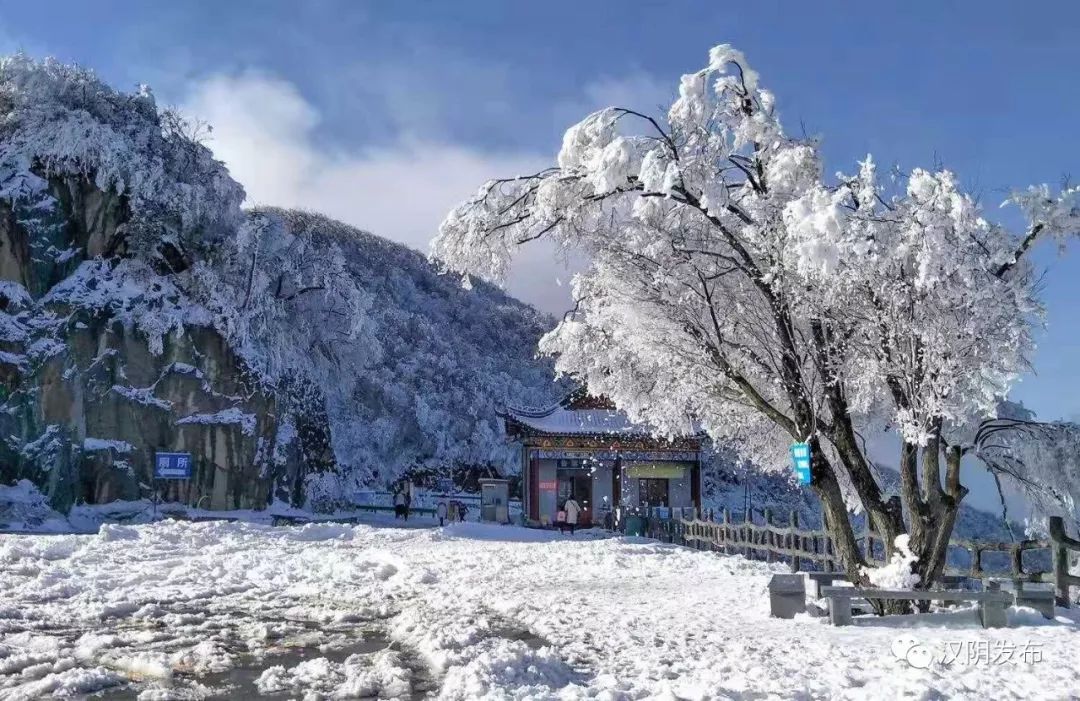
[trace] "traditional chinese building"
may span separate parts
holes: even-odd
[[[509,408],[504,415],[507,435],[522,443],[523,509],[529,522],[535,524],[555,523],[558,511],[572,495],[583,508],[583,522],[603,523],[604,516],[616,506],[670,509],[701,508],[700,434],[671,440],[653,437],[646,428],[633,423],[606,398],[590,396],[583,387],[555,405],[540,410]]]

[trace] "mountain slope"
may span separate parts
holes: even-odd
[[[341,271],[356,288],[352,296],[363,309],[352,339],[323,354],[315,353],[281,369],[262,359],[283,356],[276,347],[278,340],[302,332],[329,347],[340,317],[329,315],[327,324],[311,324],[310,318],[327,313],[326,299],[317,296],[303,300],[304,322],[297,313],[289,315],[277,332],[266,334],[249,348],[254,366],[262,364],[266,375],[294,372],[313,379],[324,396],[336,457],[352,487],[381,480],[410,468],[440,469],[463,464],[492,464],[501,468],[514,458],[495,411],[507,403],[534,403],[552,400],[558,395],[550,362],[535,360],[537,340],[553,321],[485,282],[465,290],[456,276],[440,275],[419,252],[317,214],[273,209],[252,211],[249,226],[259,227],[266,242],[279,238],[299,240],[301,249],[317,259],[339,258]],[[316,285],[307,279],[292,283],[299,289]],[[273,278],[266,281],[266,289],[277,287]]]
[[[537,403],[555,396],[550,363],[534,359],[536,341],[550,322],[534,310],[487,286],[468,294],[455,278],[441,276],[419,253],[317,215],[279,210],[242,211],[243,190],[177,114],[158,108],[148,88],[131,94],[114,90],[83,68],[18,56],[0,59],[0,437],[0,484],[27,478],[47,494],[53,507],[65,512],[72,503],[138,498],[151,492],[155,451],[187,451],[195,464],[191,480],[163,485],[166,498],[217,508],[257,508],[276,498],[316,507],[340,500],[349,490],[390,479],[408,468],[446,469],[457,464],[499,463],[509,455],[494,408],[507,401]]]

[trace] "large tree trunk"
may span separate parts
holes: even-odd
[[[894,497],[886,501],[882,496],[881,491],[866,459],[857,443],[854,430],[847,412],[847,406],[834,401],[833,412],[834,416],[841,412],[834,422],[831,441],[842,461],[854,488],[869,518],[869,526],[885,541],[885,559],[891,558],[896,537],[906,532],[903,510],[899,499]]]
[[[818,438],[814,436],[810,439],[812,487],[821,501],[825,527],[831,538],[835,555],[842,561],[847,575],[855,582],[861,581],[863,576],[860,569],[866,564],[861,553],[852,527],[848,510],[843,498],[841,489],[831,464],[823,452]]]
[[[902,492],[906,508],[911,516],[911,524],[909,546],[918,559],[912,566],[912,571],[920,577],[918,588],[928,589],[941,578],[945,568],[949,545],[960,505],[968,490],[960,484],[961,449],[951,445],[944,450],[946,466],[945,485],[942,484],[940,426],[939,422],[934,428],[933,437],[922,450],[921,481],[918,469],[918,447],[906,443],[901,450],[901,470]]]
[[[945,485],[942,489],[939,473],[938,447],[935,442],[926,449],[934,448],[935,456],[924,455],[924,502],[927,508],[927,516],[923,529],[923,540],[920,544],[920,550],[915,552],[920,558],[913,569],[922,579],[920,586],[928,587],[940,579],[945,569],[949,546],[961,502],[968,491],[960,482],[961,448],[950,445],[945,451],[946,464]]]
[[[847,401],[839,381],[832,376],[832,353],[843,344],[836,341],[836,335],[829,325],[819,319],[811,320],[811,330],[814,346],[816,366],[823,377],[829,378],[823,387],[825,400],[831,420],[827,435],[840,460],[859,499],[869,518],[868,526],[881,536],[885,543],[885,557],[891,557],[896,537],[905,532],[903,510],[898,499],[884,500],[869,463],[859,445]]]

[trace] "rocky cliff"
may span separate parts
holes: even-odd
[[[275,400],[255,382],[223,337],[212,326],[188,323],[161,338],[157,348],[124,318],[125,304],[138,304],[161,290],[142,290],[135,281],[136,262],[107,249],[131,218],[127,198],[98,190],[86,176],[53,176],[30,212],[20,201],[0,201],[0,386],[4,401],[0,415],[0,482],[27,477],[42,487],[59,511],[80,500],[91,503],[148,496],[155,450],[191,452],[195,467],[193,480],[163,485],[165,497],[215,508],[253,508],[267,504],[273,479],[287,467],[271,460],[276,428]],[[181,291],[172,288],[174,306],[181,302]]]
[[[536,342],[550,320],[492,287],[466,292],[456,279],[440,276],[419,253],[317,215],[278,210],[242,211],[243,191],[178,115],[158,108],[148,88],[130,94],[113,90],[86,69],[18,56],[0,59],[0,485],[29,478],[59,512],[78,502],[93,503],[150,496],[156,451],[190,452],[194,463],[193,479],[161,485],[164,498],[209,508],[260,508],[276,498],[316,508],[336,505],[352,490],[384,482],[409,469],[436,471],[463,464],[496,464],[510,456],[495,410],[503,402],[541,403],[555,393],[550,364],[533,358]]]

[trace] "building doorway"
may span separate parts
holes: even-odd
[[[642,478],[638,480],[639,486],[639,504],[651,507],[667,507],[669,504],[669,480],[662,478]]]
[[[566,500],[572,497],[582,509],[579,519],[579,525],[590,525],[592,515],[592,478],[587,470],[579,469],[557,469],[557,508],[561,511]]]

